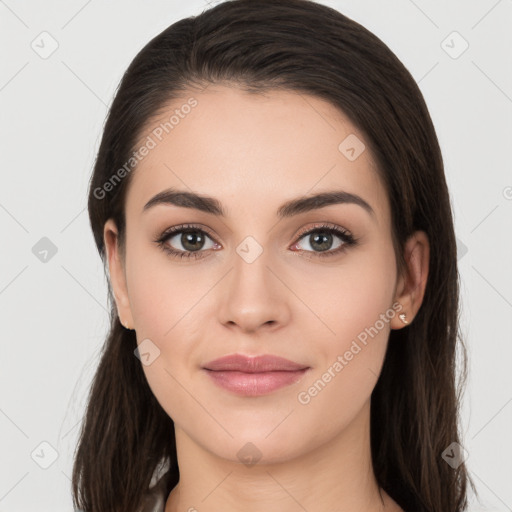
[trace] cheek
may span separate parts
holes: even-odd
[[[138,333],[146,337],[159,339],[164,341],[173,337],[173,331],[180,330],[182,320],[189,315],[194,314],[193,307],[199,299],[214,284],[204,280],[193,279],[198,273],[191,267],[180,266],[176,261],[172,261],[162,250],[151,246],[142,240],[139,244],[135,243],[127,263],[127,279],[131,310]]]
[[[201,311],[201,304],[197,304],[199,299],[213,286],[214,282],[196,278],[192,287],[190,282],[197,273],[191,267],[188,271],[169,260],[165,254],[157,249],[145,246],[148,242],[138,241],[129,250],[130,257],[127,261],[127,278],[130,306],[136,328],[137,342],[141,352],[149,353],[149,364],[141,365],[153,394],[170,417],[177,411],[182,411],[178,416],[179,420],[190,411],[191,397],[186,391],[191,377],[193,354],[197,348],[194,340],[198,339],[197,332],[201,325],[197,318]]]
[[[337,350],[342,350],[349,345],[352,340],[372,326],[391,308],[395,283],[395,263],[393,247],[384,240],[381,244],[374,242],[366,248],[351,252],[340,262],[339,266],[309,267],[300,272],[301,277],[296,284],[297,295],[301,296],[318,318],[317,326],[319,335],[331,347],[335,344]],[[332,357],[332,350],[327,351]],[[377,325],[382,329],[381,322]]]
[[[301,388],[302,395],[297,395],[298,403],[313,415],[326,413],[339,428],[339,422],[352,417],[369,398],[377,381],[385,355],[390,329],[390,320],[395,314],[392,305],[395,280],[395,262],[392,247],[381,245],[386,250],[361,251],[356,255],[346,259],[339,269],[327,269],[323,287],[316,286],[312,295],[313,276],[304,284],[303,293],[309,288],[309,297],[312,301],[312,308],[322,320],[324,325],[317,323],[323,334],[317,337],[317,353],[314,359],[317,364],[311,377]]]
[[[334,325],[338,336],[334,339],[324,337],[316,359],[317,363],[310,378],[303,383],[296,397],[301,416],[313,431],[320,421],[324,427],[323,435],[328,437],[345,428],[369,401],[381,370],[386,351],[390,328],[389,321],[379,319],[379,315],[387,310],[376,301],[372,304],[365,302],[362,313],[354,311],[351,317],[349,309],[341,315],[345,320]]]

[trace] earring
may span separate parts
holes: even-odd
[[[120,321],[123,327],[128,330],[133,330],[132,328],[127,326],[126,324],[121,321]]]
[[[406,319],[406,315],[405,313],[401,313],[400,315],[399,313],[399,318],[401,319],[404,324],[408,324],[409,323]]]

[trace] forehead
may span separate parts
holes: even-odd
[[[218,198],[225,206],[228,214],[258,213],[274,204],[273,212],[286,200],[326,190],[341,189],[361,196],[372,205],[378,217],[385,218],[389,215],[387,200],[375,164],[362,134],[341,111],[328,102],[314,96],[290,91],[272,90],[256,94],[246,92],[234,87],[211,85],[203,92],[193,92],[173,101],[146,125],[139,139],[138,148],[145,144],[151,148],[135,168],[127,198],[127,210],[142,211],[145,203],[156,194],[169,187],[192,191]]]

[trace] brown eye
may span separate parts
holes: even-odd
[[[168,244],[172,239],[177,238],[183,249],[179,249],[181,250],[196,251],[202,249],[205,243],[205,237],[203,233],[198,231],[182,231],[181,234],[176,235],[172,237],[168,240]]]

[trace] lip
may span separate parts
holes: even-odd
[[[216,359],[205,364],[203,368],[215,371],[237,371],[247,373],[256,373],[278,371],[294,371],[308,368],[308,366],[277,356],[271,355],[266,355],[248,356],[241,354],[232,354]]]
[[[298,382],[311,367],[277,356],[271,355],[247,356],[240,354],[233,354],[212,361],[204,365],[203,369],[215,384],[227,390],[243,396],[258,396],[267,394],[288,385]]]

